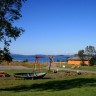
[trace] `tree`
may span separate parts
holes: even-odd
[[[85,48],[85,52],[88,56],[92,56],[96,54],[96,50],[94,46],[88,46]]]
[[[94,46],[87,46],[85,49],[85,53],[86,53],[88,57],[89,65],[92,65],[93,61],[96,60],[96,59],[92,59],[91,62],[90,61],[91,58],[93,58],[96,53],[96,50]]]
[[[89,66],[90,65],[91,66],[96,65],[96,57],[94,55],[90,60]]]
[[[20,13],[23,2],[28,1],[26,0],[0,0],[0,42],[1,42],[3,46],[4,47],[0,46],[0,61],[5,60],[10,61],[11,59],[9,48],[10,44],[13,38],[15,40],[25,31],[21,28],[17,28],[19,27],[13,25],[15,21],[21,18],[22,16]],[[8,56],[10,59],[10,60],[7,58]]]
[[[80,64],[85,65],[84,62],[84,50],[79,50],[78,53],[78,55],[82,62],[82,63]]]

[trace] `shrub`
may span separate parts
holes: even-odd
[[[23,60],[23,62],[28,62],[28,59],[24,59],[26,60]]]
[[[96,57],[94,57],[90,59],[89,64],[91,66],[96,65]]]

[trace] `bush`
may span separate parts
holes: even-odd
[[[57,60],[57,62],[64,62],[64,60]]]
[[[96,65],[96,57],[94,57],[90,59],[89,64],[91,66]]]
[[[23,62],[28,62],[28,59],[24,59],[26,60],[23,60]]]

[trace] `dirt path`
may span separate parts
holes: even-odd
[[[0,65],[0,70],[19,70],[23,69],[28,70],[32,68],[28,68],[23,66],[12,66],[4,65]]]

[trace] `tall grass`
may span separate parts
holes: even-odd
[[[8,63],[6,62],[2,62],[2,64],[12,66],[25,66],[30,68],[34,68],[35,64],[37,67],[39,64],[40,67],[44,67],[48,65],[48,63],[46,62],[42,63],[44,62],[36,64],[35,62],[23,62],[15,61],[13,62]]]

